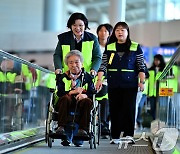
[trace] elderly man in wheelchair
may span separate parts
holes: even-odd
[[[92,99],[94,91],[94,86],[91,75],[84,71],[83,66],[82,68],[83,58],[81,52],[77,50],[73,50],[68,53],[67,54],[64,61],[66,65],[67,65],[69,70],[62,74],[58,75],[57,76],[57,89],[58,87],[57,95],[59,96],[59,100],[56,106],[56,111],[58,111],[58,129],[57,127],[56,133],[60,134],[61,135],[67,135],[67,140],[62,140],[61,144],[65,146],[69,146],[71,142],[78,146],[82,145],[83,141],[81,140],[77,141],[73,141],[73,136],[80,136],[87,137],[88,135],[89,124],[90,118],[90,114],[93,104]],[[71,116],[71,123],[69,120],[70,115],[73,111],[73,116]],[[77,130],[75,131],[71,131],[72,129]],[[72,122],[74,126],[72,128]]]

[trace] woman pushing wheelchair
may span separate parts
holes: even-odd
[[[76,50],[71,50],[66,56],[64,60],[66,65],[68,66],[68,71],[60,75],[57,75],[57,86],[58,90],[57,95],[59,96],[59,100],[56,106],[56,111],[58,111],[58,127],[56,131],[56,133],[63,135],[67,135],[67,140],[62,141],[61,145],[65,145],[68,146],[72,142],[73,138],[74,135],[79,136],[88,136],[87,132],[89,128],[90,114],[92,108],[93,102],[92,104],[92,99],[94,91],[94,85],[92,80],[92,76],[86,72],[84,70],[82,65],[83,61],[82,53],[80,51]],[[76,116],[76,120],[74,119],[77,125],[75,126],[77,131],[66,131],[69,129],[66,129],[69,122],[69,116],[73,110],[75,116],[77,112],[79,114]],[[82,141],[79,141],[78,145],[82,144]],[[74,144],[76,145],[75,141]]]

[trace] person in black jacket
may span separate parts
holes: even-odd
[[[88,136],[87,132],[89,127],[90,116],[90,112],[92,107],[92,98],[94,90],[94,85],[92,80],[92,76],[83,70],[82,66],[83,60],[81,52],[77,50],[72,50],[66,55],[65,60],[65,64],[70,68],[57,79],[57,84],[58,90],[57,95],[59,96],[59,100],[56,106],[56,110],[58,111],[58,126],[57,133],[61,134],[65,134],[65,128],[69,121],[68,120],[68,116],[71,109],[77,108],[77,110],[79,114],[77,121],[78,127],[79,128],[77,134],[76,132],[71,134],[67,133],[68,140],[61,143],[64,145],[69,145],[72,141],[72,137],[73,135],[82,136]],[[76,143],[73,144],[77,144],[77,141]]]
[[[58,35],[58,42],[54,55],[54,60],[55,72],[56,74],[67,71],[67,67],[63,61],[67,53],[71,50],[77,49],[78,50],[82,53],[84,60],[83,64],[85,71],[90,72],[96,73],[98,70],[100,66],[101,62],[101,57],[102,57],[98,41],[96,36],[91,33],[87,32],[86,29],[89,29],[88,24],[88,20],[84,14],[80,13],[73,13],[70,17],[67,23],[67,27],[71,30],[70,31],[62,33],[63,34]]]

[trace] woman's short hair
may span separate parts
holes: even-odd
[[[72,56],[78,56],[82,64],[83,62],[83,58],[82,53],[78,50],[71,50],[70,53],[69,51],[65,57],[64,61],[67,66],[68,62],[68,59]]]
[[[84,14],[76,12],[77,13],[73,13],[69,18],[67,23],[67,27],[71,29],[71,26],[76,22],[74,21],[79,19],[83,21],[85,25],[85,31],[87,28],[90,29],[88,26],[88,20]]]

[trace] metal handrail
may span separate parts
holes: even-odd
[[[179,57],[180,55],[180,46],[178,46],[175,52],[172,56],[168,63],[166,65],[163,71],[157,80],[162,80],[167,74],[174,64]]]
[[[30,63],[30,62],[25,60],[21,58],[11,54],[5,51],[1,50],[0,51],[0,56],[1,56],[6,59],[8,58],[9,59],[17,61],[17,62],[25,64],[32,67],[36,69],[38,69],[44,72],[49,73],[53,73],[53,72],[42,67],[37,65],[37,64]]]

